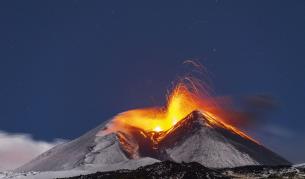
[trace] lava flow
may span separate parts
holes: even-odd
[[[201,82],[195,78],[185,77],[179,81],[170,94],[167,99],[167,105],[164,107],[157,107],[137,109],[130,110],[119,114],[115,117],[111,124],[113,126],[108,126],[108,130],[115,131],[127,131],[131,127],[134,129],[140,129],[142,134],[145,138],[149,138],[156,144],[166,135],[167,131],[172,128],[175,124],[186,117],[187,115],[196,110],[201,112],[209,122],[209,123],[228,130],[244,138],[245,138],[255,141],[238,129],[229,124],[229,120],[225,118],[226,112],[218,104],[216,98],[212,97],[207,87]]]

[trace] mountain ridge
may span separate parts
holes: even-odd
[[[248,165],[275,165],[290,164],[289,162],[266,148],[219,125],[214,124],[202,113],[198,111],[193,111],[175,125],[167,132],[159,133],[150,132],[143,136],[143,131],[136,129],[131,129],[136,131],[130,134],[120,131],[103,135],[98,135],[107,128],[107,124],[110,120],[105,122],[78,138],[66,143],[58,145],[17,169],[14,171],[52,171],[78,169],[101,168],[111,166],[116,166],[118,170],[122,166],[131,161],[137,160],[141,161],[136,166],[141,166],[164,160],[171,160],[177,162],[197,162],[205,166],[212,168],[234,167]],[[155,136],[158,141],[157,145],[154,141],[147,140]],[[143,158],[149,158],[146,160],[139,160]]]

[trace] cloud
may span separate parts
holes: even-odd
[[[56,145],[60,143],[64,142],[64,140],[60,140],[58,139],[53,142],[38,141],[33,139],[31,135],[27,134],[13,134],[2,131],[0,131],[0,171],[11,170],[24,164],[40,154],[46,151]]]
[[[291,138],[294,137],[294,132],[289,129],[288,129],[284,127],[273,125],[267,125],[262,128],[263,131],[274,136],[287,138]]]

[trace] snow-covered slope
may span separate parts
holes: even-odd
[[[128,152],[131,148],[124,148],[126,145],[121,144],[123,137],[122,133],[111,133],[102,136],[98,135],[100,131],[104,130],[108,121],[107,121],[80,137],[72,141],[68,142],[58,145],[34,159],[28,163],[14,170],[16,172],[44,171],[48,171],[75,170],[90,170],[103,171],[119,169],[125,168],[128,169],[134,169],[141,166],[154,163],[160,161],[147,157],[140,158],[137,156],[129,156]],[[131,141],[123,141],[126,142],[133,142]]]
[[[293,165],[294,167],[299,168],[304,168],[305,170],[305,163],[303,163],[299,164]]]
[[[24,172],[0,172],[0,179],[32,179],[47,179],[60,178],[71,177],[81,175],[86,175],[97,172],[102,172],[113,171],[119,169],[123,169],[134,170],[142,166],[150,165],[160,161],[150,158],[146,157],[134,160],[133,159],[126,161],[113,164],[105,165],[96,165],[88,166],[84,168],[75,168],[70,170],[50,171],[32,172],[34,171]]]
[[[205,166],[215,168],[232,167],[248,165],[290,165],[290,163],[286,160],[262,146],[229,130],[220,127],[212,123],[201,113],[197,111],[195,111],[179,122],[161,142],[159,147],[163,150],[164,156],[168,156],[168,159],[178,162],[198,162]]]
[[[91,147],[94,147],[95,143],[95,134],[99,131],[104,127],[106,123],[103,123],[94,129],[90,131],[82,136],[72,141],[61,144],[58,145],[44,153],[39,156],[28,163],[15,170],[19,172],[24,171],[45,171],[50,170],[48,171],[62,170],[71,169],[77,167],[82,163],[83,163],[86,156],[89,152]]]
[[[172,160],[178,162],[190,162],[194,161],[203,164],[204,166],[216,168],[263,164],[264,165],[285,165],[290,163],[284,159],[260,145],[254,142],[218,125],[212,123],[201,112],[195,111],[179,122],[171,129],[164,136],[159,142],[157,146],[152,147],[152,142],[149,138],[143,138],[140,129],[132,129],[137,132],[130,133],[116,132],[100,135],[106,128],[107,122],[102,124],[80,137],[72,141],[57,146],[42,154],[30,162],[15,170],[16,172],[41,171],[51,171],[72,170],[83,171],[94,170],[98,171],[113,170],[128,168],[133,169],[133,166],[141,166],[153,163],[162,160]]]

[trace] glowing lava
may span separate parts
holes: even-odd
[[[158,126],[153,129],[155,132],[159,132],[163,131],[161,127]]]
[[[125,130],[131,127],[140,129],[146,133],[158,133],[163,134],[171,128],[178,122],[184,118],[193,111],[197,110],[201,112],[209,122],[209,123],[229,130],[243,137],[255,141],[249,137],[245,134],[236,128],[229,124],[229,121],[224,118],[226,114],[222,109],[217,103],[217,100],[209,95],[210,94],[208,88],[202,83],[198,80],[194,78],[187,77],[180,80],[174,88],[170,94],[167,99],[167,105],[164,107],[158,107],[138,109],[131,110],[121,113],[115,117],[112,123],[112,126],[110,130]],[[144,133],[143,137],[147,137]]]

